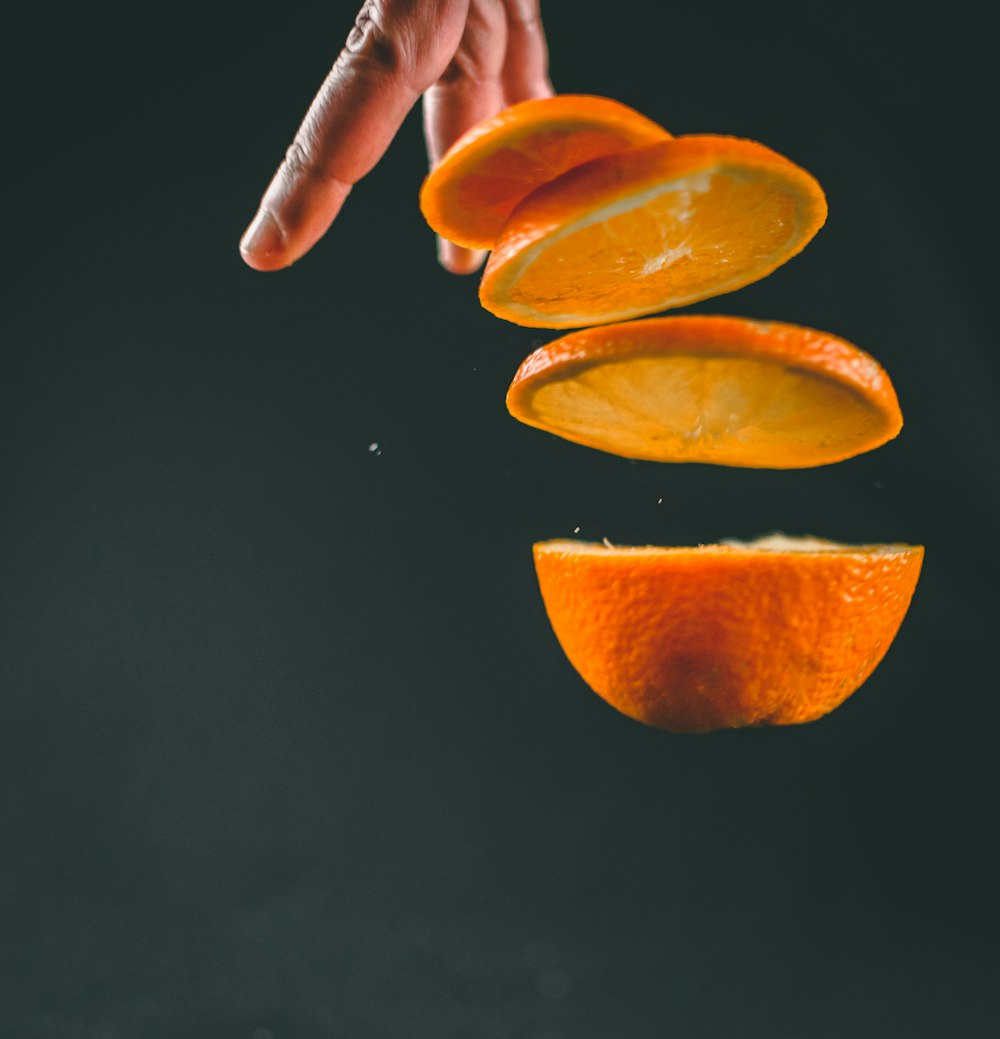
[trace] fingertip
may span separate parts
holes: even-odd
[[[486,250],[476,250],[464,248],[439,237],[438,242],[438,259],[442,267],[454,275],[469,275],[477,272],[481,267],[487,255]]]
[[[243,260],[249,267],[259,272],[271,272],[281,270],[291,266],[293,261],[281,254],[274,254],[262,256],[248,253],[241,248],[240,253]]]
[[[260,209],[242,236],[239,247],[241,255],[248,266],[259,271],[271,271],[281,269],[289,265],[285,240],[283,233],[271,214],[266,209]]]

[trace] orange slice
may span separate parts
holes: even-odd
[[[549,620],[568,659],[591,688],[618,710],[644,723],[681,733],[755,725],[781,725],[813,721],[837,707],[867,679],[885,655],[905,616],[920,574],[924,548],[904,545],[845,546],[826,541],[775,536],[746,544],[707,545],[695,548],[609,547],[572,541],[552,541],[534,545],[536,570]]]
[[[680,137],[587,162],[534,190],[510,215],[484,273],[480,289],[481,305],[497,316],[521,325],[562,328],[612,322],[687,304],[742,287],[767,275],[804,248],[826,220],[827,206],[821,186],[808,172],[761,144],[737,138],[707,135]]]
[[[876,360],[841,338],[798,326],[740,318],[701,315],[657,318],[578,331],[545,345],[524,359],[507,393],[507,408],[516,419],[571,441],[625,457],[666,462],[697,462],[757,468],[801,468],[836,462],[877,447],[899,434],[903,420],[892,382]]]
[[[584,161],[670,138],[670,133],[629,107],[603,97],[564,95],[520,103],[477,125],[457,141],[426,178],[420,194],[420,207],[428,223],[440,236],[467,247],[491,249],[514,208],[530,191]]]

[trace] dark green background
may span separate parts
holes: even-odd
[[[478,307],[474,283],[441,273],[415,201],[425,167],[417,113],[316,251],[290,271],[265,277],[242,266],[235,244],[298,120],[354,19],[352,3],[74,8],[17,15],[5,38],[7,181],[0,424],[0,1028],[3,1039],[751,1039],[986,1037],[997,1029],[997,527],[1000,500],[992,42],[966,4],[903,20],[872,4],[856,15],[843,5],[545,4],[556,86],[621,98],[677,132],[726,132],[760,139],[814,171],[829,192],[830,221],[807,251],[766,281],[694,309],[800,322],[847,336],[877,356],[893,376],[907,421],[901,438],[874,453],[815,471],[775,473],[629,463],[554,439],[509,420],[502,399],[517,363],[549,334],[502,324]],[[800,728],[681,737],[646,729],[607,708],[570,669],[550,632],[535,584],[529,545],[581,528],[581,537],[669,545],[782,530],[848,540],[925,542],[928,560],[908,619],[882,667],[850,702],[822,722]]]

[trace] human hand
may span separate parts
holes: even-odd
[[[552,95],[547,69],[547,47],[539,13],[539,0],[365,0],[346,44],[309,109],[239,246],[245,262],[259,271],[284,269],[305,254],[326,233],[354,184],[376,165],[419,96],[424,98],[424,131],[431,165],[470,127],[519,101]],[[454,273],[473,273],[481,264],[484,255],[439,239],[438,255],[443,267]]]

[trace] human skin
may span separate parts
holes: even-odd
[[[353,187],[382,157],[411,108],[423,96],[424,128],[431,165],[468,129],[513,103],[551,95],[546,42],[537,0],[366,0],[343,48],[307,112],[239,245],[246,264],[259,271],[280,270],[300,259],[327,232]],[[471,273],[479,268],[485,255],[439,239],[438,254],[441,265],[455,274]]]

